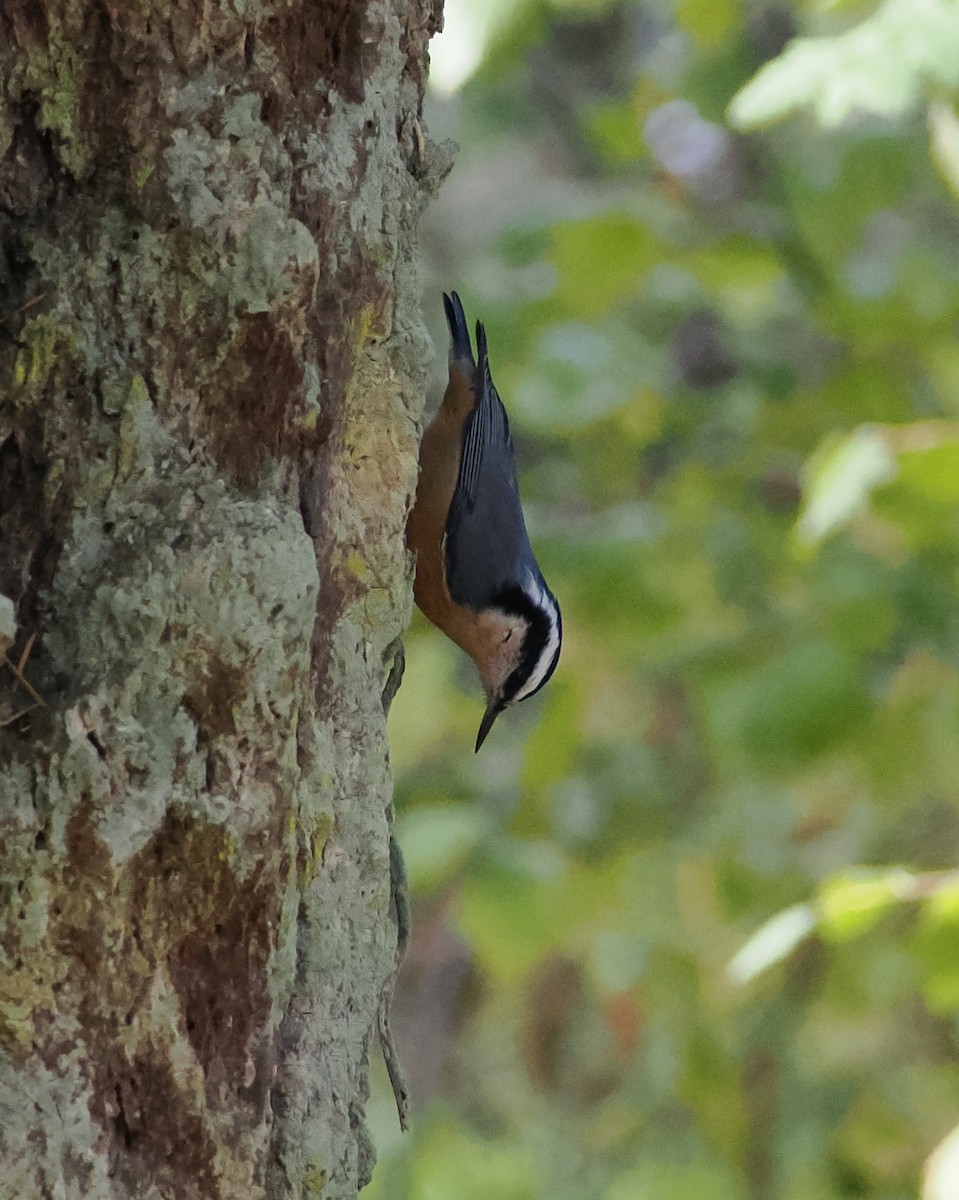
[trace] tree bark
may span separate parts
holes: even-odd
[[[415,479],[416,443],[430,350],[418,317],[414,255],[417,218],[447,162],[423,143],[418,122],[430,38],[440,19],[433,0],[3,0],[0,28],[0,593],[16,604],[16,639],[0,669],[0,1197],[354,1197],[370,1174],[373,1156],[364,1124],[368,1056],[397,951],[389,882],[390,783],[382,695],[411,606],[403,527]],[[0,650],[11,617],[0,599]]]

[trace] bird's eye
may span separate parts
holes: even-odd
[[[505,634],[502,640],[503,645],[504,644],[509,641],[512,635],[513,631],[511,628]]]

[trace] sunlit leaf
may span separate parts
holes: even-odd
[[[896,461],[881,430],[865,425],[821,452],[810,465],[803,509],[797,527],[798,536],[807,543],[815,543],[848,522],[860,509],[876,487],[895,477],[897,468]]]
[[[782,911],[763,924],[734,956],[727,969],[730,979],[737,984],[745,984],[788,956],[816,928],[816,910],[809,904],[799,904]]]
[[[836,941],[843,941],[862,934],[874,926],[885,914],[902,901],[911,880],[909,873],[901,870],[873,871],[858,869],[831,878],[819,891],[818,900],[819,926],[824,935]]]
[[[923,1173],[921,1200],[954,1200],[959,1194],[959,1126],[945,1136],[938,1144],[926,1161]]]
[[[953,107],[942,100],[937,100],[930,105],[928,116],[933,158],[942,175],[954,193],[959,194],[959,120]]]
[[[779,57],[764,66],[734,98],[728,112],[733,123],[745,129],[775,121],[808,104],[824,126],[836,125],[857,111],[894,118],[915,105],[926,82],[955,86],[959,81],[959,23],[954,0],[885,0],[879,10],[855,27],[835,37],[796,38]]]
[[[959,879],[953,871],[940,876],[937,885],[924,906],[924,914],[927,919],[935,923],[952,923],[959,926]]]

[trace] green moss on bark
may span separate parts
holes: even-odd
[[[17,603],[19,645],[37,633],[29,671],[46,704],[0,734],[0,1150],[9,1195],[352,1198],[373,1167],[363,1112],[377,1007],[394,965],[395,933],[389,917],[389,775],[381,694],[411,604],[403,528],[415,476],[416,435],[429,351],[416,309],[415,227],[429,189],[400,137],[419,105],[432,9],[400,2],[310,7],[217,3],[185,15],[149,1],[96,8],[70,0],[11,0],[1,58],[11,135],[0,136],[2,220],[15,270],[0,276],[0,307],[18,315],[0,349],[0,592]]]

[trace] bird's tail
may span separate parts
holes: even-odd
[[[471,339],[462,304],[456,291],[443,296],[446,316],[451,336],[450,353],[449,357],[451,366],[457,363],[467,363],[471,369],[475,369]]]

